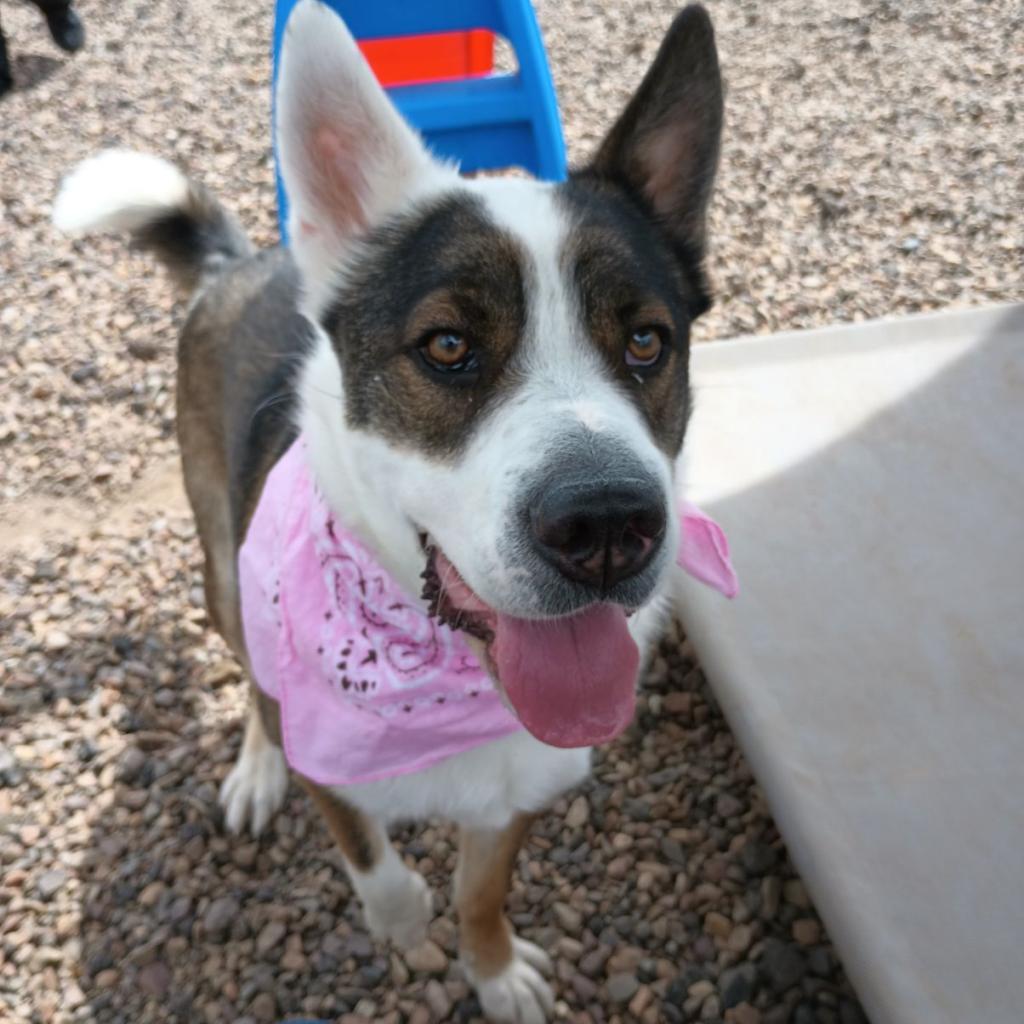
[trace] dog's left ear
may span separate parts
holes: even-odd
[[[588,171],[611,179],[642,195],[678,246],[692,258],[699,260],[704,250],[706,212],[717,167],[723,112],[723,92],[712,23],[707,11],[698,4],[684,8],[674,20],[647,75],[599,149]]]
[[[399,114],[376,79],[343,21],[324,3],[314,0],[300,0],[290,15],[283,40],[277,86],[275,128],[281,172],[289,204],[288,226],[291,250],[301,273],[309,313],[316,315],[329,300],[339,270],[355,241],[404,205],[412,194],[440,176],[454,178],[457,171],[432,159],[421,140]]]

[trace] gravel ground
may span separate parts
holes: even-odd
[[[455,933],[447,897],[455,837],[446,826],[403,831],[398,842],[435,887],[438,916],[427,945],[402,958],[370,943],[331,840],[296,789],[263,841],[229,839],[219,828],[216,791],[233,758],[245,691],[237,667],[206,630],[192,525],[186,514],[145,508],[61,541],[28,543],[4,560],[0,616],[7,624],[0,780],[1,863],[0,1004],[18,1021],[273,1021],[278,1014],[303,1012],[350,1021],[475,1021],[477,1008],[453,960]],[[560,1017],[576,1021],[730,1021],[736,1024],[863,1020],[805,891],[790,866],[756,786],[681,636],[668,637],[647,679],[636,726],[599,757],[593,781],[540,821],[516,872],[509,909],[518,928],[556,954]]]
[[[451,959],[454,935],[446,897],[453,835],[442,826],[398,837],[438,892],[433,944],[405,959],[370,944],[325,831],[297,792],[261,842],[227,840],[218,826],[215,792],[236,751],[244,691],[235,665],[205,628],[195,536],[174,485],[173,404],[174,308],[159,272],[116,240],[69,245],[46,222],[57,181],[70,164],[104,145],[127,144],[180,159],[233,204],[261,244],[275,237],[268,129],[268,8],[183,0],[82,0],[89,48],[71,61],[56,53],[30,7],[2,6],[20,91],[0,101],[0,1016],[18,1021],[267,1021],[301,1012],[352,1021],[474,1020],[475,1007]],[[711,2],[731,92],[721,182],[713,210],[711,269],[720,302],[701,325],[702,339],[1023,297],[1024,217],[1019,98],[1024,92],[1024,15],[1017,0],[947,4],[907,0],[732,2]],[[853,1024],[863,1018],[822,927],[787,858],[762,798],[681,636],[669,638],[646,683],[637,726],[599,757],[593,784],[539,824],[517,871],[511,910],[522,931],[555,952],[560,1016],[574,1021],[727,1021],[737,1024]],[[549,0],[539,4],[574,157],[591,149],[651,56],[672,4]]]

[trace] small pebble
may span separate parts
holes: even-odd
[[[432,940],[428,939],[416,947],[408,951],[404,955],[405,962],[412,971],[427,973],[440,973],[446,971],[448,964],[448,958],[442,949]]]
[[[614,1003],[626,1003],[630,1001],[639,988],[639,982],[635,974],[625,972],[612,975],[609,979],[606,986],[609,998]]]

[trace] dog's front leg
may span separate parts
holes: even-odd
[[[552,1012],[554,1000],[551,989],[541,974],[551,970],[550,957],[537,946],[516,936],[504,913],[507,890],[517,854],[530,828],[532,815],[518,815],[503,829],[463,828],[460,835],[459,858],[455,879],[455,901],[460,924],[460,953],[467,975],[477,991],[483,1009],[489,1020],[517,1024],[543,1024]]]
[[[422,876],[405,865],[391,843],[383,826],[347,802],[335,791],[303,779],[303,783],[342,852],[350,880],[362,903],[368,928],[377,939],[391,941],[403,951],[417,946],[426,938],[427,928],[433,916],[432,898],[426,882]]]
[[[221,786],[220,799],[228,829],[237,834],[249,823],[252,835],[258,836],[284,801],[288,785],[288,770],[285,756],[281,748],[276,703],[260,695],[255,685],[251,685],[250,706],[243,741],[236,763]]]

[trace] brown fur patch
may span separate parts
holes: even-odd
[[[265,735],[275,746],[282,747],[282,735],[280,717],[280,704],[264,692],[251,678],[251,672],[247,664],[246,669],[250,676],[251,698],[256,702]]]
[[[300,781],[324,819],[330,833],[339,846],[348,862],[355,871],[366,873],[373,869],[382,854],[376,827],[363,813],[327,789],[299,776]]]
[[[509,364],[522,336],[526,314],[521,251],[515,241],[490,222],[477,198],[458,194],[410,215],[371,238],[359,267],[323,321],[338,353],[346,383],[346,411],[351,424],[377,433],[404,447],[414,447],[442,459],[453,456],[464,446],[481,416],[495,401],[507,379]],[[449,374],[431,367],[422,359],[421,346],[436,331],[454,331],[467,338],[476,356],[475,370]]]
[[[290,257],[282,250],[272,250],[245,261],[219,276],[200,296],[183,329],[179,345],[178,432],[189,495],[217,495],[204,503],[228,506],[228,536],[237,551],[268,472],[293,439],[294,376],[308,345],[309,326],[297,311],[297,279]],[[207,529],[207,518],[196,509],[200,537],[214,533]]]
[[[569,185],[563,194],[575,221],[561,259],[576,287],[587,333],[601,353],[609,369],[643,413],[658,444],[672,458],[681,448],[689,412],[689,334],[693,293],[672,252],[637,210],[609,189],[586,188]],[[650,367],[628,365],[625,351],[632,332],[652,326],[665,330],[665,341],[659,361]]]
[[[291,381],[297,359],[304,350],[308,329],[295,310],[296,282],[289,256],[277,249],[237,263],[200,294],[181,333],[178,356],[177,426],[185,483],[205,559],[204,584],[211,620],[244,664],[247,659],[241,623],[237,578],[237,553],[267,474],[295,435],[289,418],[293,403]]]
[[[460,939],[461,953],[476,977],[483,979],[495,976],[507,967],[513,958],[512,933],[504,912],[509,882],[516,858],[535,817],[524,814],[515,818],[504,830],[478,830],[465,828],[460,832],[459,857],[455,880],[455,901],[460,923]]]

